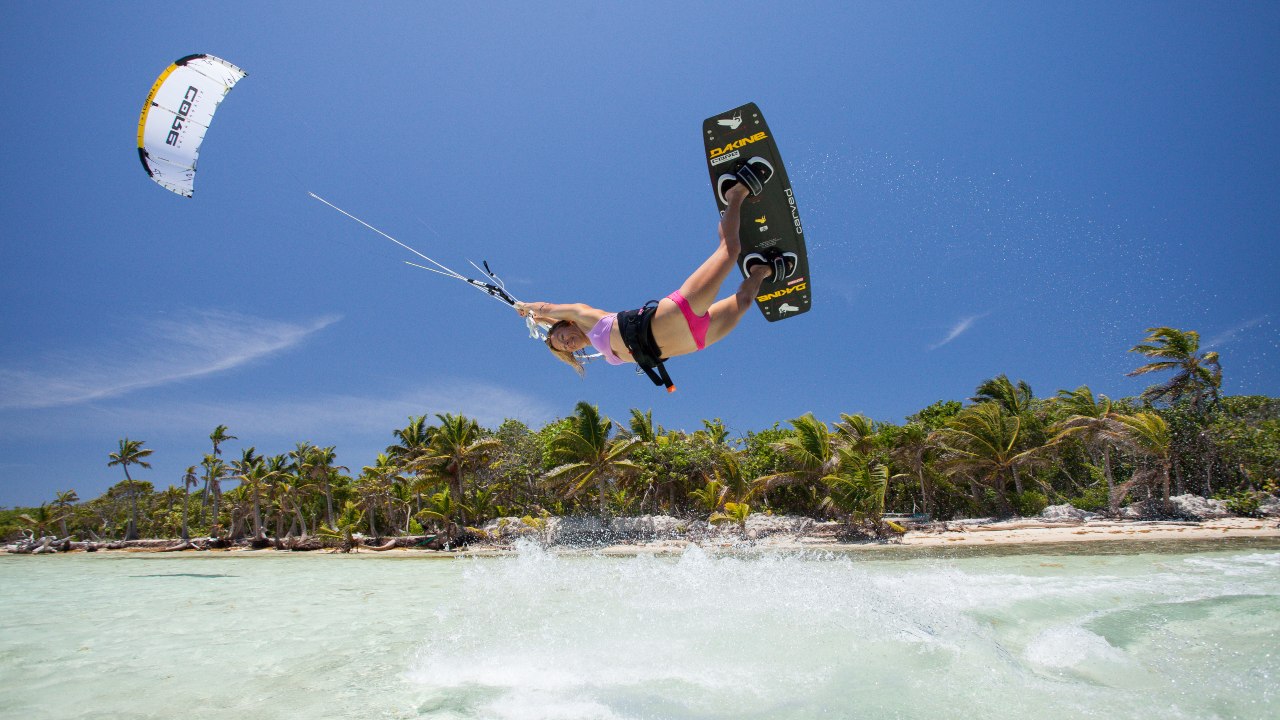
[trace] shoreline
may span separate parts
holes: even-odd
[[[656,537],[593,543],[537,543],[552,553],[573,555],[632,556],[646,554],[669,555],[683,553],[691,544],[713,551],[754,551],[858,553],[872,551],[997,548],[1007,550],[1091,543],[1194,541],[1209,543],[1221,540],[1280,540],[1280,523],[1273,517],[1259,518],[1229,517],[1198,521],[1099,519],[1076,521],[1048,521],[1031,517],[1000,521],[972,520],[927,523],[908,530],[905,534],[887,540],[843,539],[838,535],[843,529],[835,523],[815,523],[798,532],[776,532],[751,538],[733,530],[703,535],[690,533],[685,537]],[[94,551],[79,549],[56,554],[101,554],[112,556],[136,554],[205,557],[343,554],[370,557],[422,557],[426,558],[501,557],[518,553],[517,538],[476,543],[460,549],[436,550],[419,547],[398,547],[376,550],[365,544],[351,553],[339,553],[333,548],[304,552],[278,549],[235,546],[221,549],[168,551],[161,547],[100,548]]]

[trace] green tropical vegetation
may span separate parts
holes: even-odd
[[[245,542],[259,546],[316,542],[350,546],[356,533],[378,538],[431,535],[462,542],[495,517],[524,517],[533,526],[553,515],[666,515],[745,526],[752,513],[785,514],[836,520],[875,536],[900,528],[884,520],[887,514],[923,514],[938,519],[1036,514],[1049,504],[1070,503],[1081,509],[1116,514],[1123,505],[1143,501],[1151,514],[1170,513],[1169,497],[1189,493],[1228,500],[1231,510],[1249,515],[1275,490],[1280,479],[1280,398],[1223,395],[1220,357],[1200,350],[1198,334],[1161,326],[1131,350],[1147,361],[1128,374],[1155,376],[1159,382],[1134,398],[1111,399],[1084,386],[1038,398],[1028,383],[1001,375],[980,382],[968,401],[939,400],[899,424],[847,413],[831,424],[810,414],[736,436],[717,418],[695,431],[669,430],[655,423],[652,411],[632,410],[625,424],[602,415],[597,407],[580,401],[572,414],[535,429],[511,419],[492,429],[461,415],[415,416],[389,433],[392,445],[358,473],[338,463],[338,449],[301,442],[287,452],[265,456],[248,446],[233,460],[223,459],[223,445],[236,438],[220,425],[210,434],[211,451],[162,491],[130,472],[148,468],[153,451],[143,440],[122,439],[104,464],[122,469],[125,478],[89,501],[67,489],[37,508],[0,509],[0,538],[49,535],[92,540],[210,537],[221,543]]]

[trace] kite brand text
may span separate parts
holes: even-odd
[[[166,144],[176,146],[180,138],[187,117],[192,107],[192,102],[197,98],[199,91],[195,86],[189,86],[184,95],[184,98],[172,123],[170,131],[166,139]]]
[[[807,289],[807,282],[805,282],[791,287],[779,290],[774,292],[759,296],[755,299],[759,302],[764,302],[789,295],[794,293],[803,291]]]
[[[741,148],[748,144],[756,142],[767,138],[767,134],[763,130],[749,137],[740,139],[729,143],[722,147],[712,148],[709,152],[709,158],[716,158],[721,155]]]

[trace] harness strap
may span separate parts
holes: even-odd
[[[669,393],[675,391],[675,386],[665,368],[664,361],[660,361],[654,366],[639,365],[640,367],[654,384],[656,386],[664,386]]]
[[[659,301],[651,300],[641,309],[619,313],[620,333],[625,344],[639,367],[656,386],[663,386],[670,392],[674,392],[675,386],[666,370],[660,351],[652,337],[651,324]]]

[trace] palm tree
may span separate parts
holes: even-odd
[[[376,517],[378,509],[389,505],[392,488],[392,479],[398,473],[398,468],[384,452],[377,456],[374,466],[363,466],[361,477],[356,481],[355,490],[363,503],[369,518],[371,537],[381,537],[376,524]]]
[[[220,458],[221,451],[220,446],[224,442],[239,438],[227,434],[227,427],[219,424],[209,436],[212,443],[213,457]],[[205,477],[205,486],[201,494],[201,514],[203,515],[211,490],[208,476]]]
[[[440,425],[434,434],[429,447],[428,455],[423,458],[424,462],[435,463],[449,481],[459,502],[465,502],[466,496],[464,481],[466,473],[477,463],[482,461],[501,443],[493,438],[482,438],[480,426],[476,420],[446,413],[437,415]],[[462,520],[466,523],[465,509]]]
[[[126,438],[120,440],[118,451],[109,455],[108,467],[120,465],[125,473],[130,488],[131,508],[131,514],[125,539],[130,541],[138,538],[138,511],[137,488],[133,487],[133,481],[127,467],[132,464],[147,469],[152,466],[143,459],[152,455],[152,450],[143,448],[145,441],[134,441]]]
[[[388,446],[384,451],[390,461],[406,471],[414,474],[416,479],[410,486],[415,511],[421,508],[421,492],[426,486],[426,481],[431,472],[430,467],[419,460],[429,454],[429,447],[436,431],[435,427],[426,425],[425,416],[409,416],[409,423],[405,428],[394,430],[393,434],[398,442],[394,445]]]
[[[221,452],[220,445],[229,440],[239,439],[237,437],[227,434],[227,426],[223,425],[218,425],[213,432],[209,436],[212,443],[214,457],[219,457]]]
[[[189,541],[188,511],[189,497],[190,488],[199,484],[199,477],[197,476],[195,466],[188,467],[182,479],[184,488],[183,511],[181,534],[182,541]]]
[[[630,409],[629,433],[646,443],[655,443],[663,433],[662,427],[653,424],[652,410],[642,412],[636,408]]]
[[[832,473],[838,465],[839,458],[834,448],[834,439],[826,423],[818,420],[810,412],[800,417],[789,421],[793,428],[793,433],[774,445],[775,449],[783,454],[792,469],[759,478],[755,482],[767,490],[781,486],[819,483],[823,477]]]
[[[1110,456],[1112,444],[1110,431],[1118,414],[1113,411],[1111,399],[1104,395],[1098,395],[1096,399],[1090,388],[1082,385],[1073,391],[1060,390],[1051,402],[1063,408],[1068,416],[1049,427],[1054,434],[1048,446],[1058,445],[1072,438],[1078,439],[1089,451],[1101,450],[1104,475],[1108,487],[1109,509],[1112,514],[1117,513],[1119,497],[1115,493],[1115,485]]]
[[[626,459],[642,441],[637,437],[609,437],[615,427],[613,421],[600,415],[598,408],[581,400],[576,406],[569,426],[552,441],[550,451],[553,461],[562,463],[546,474],[543,479],[550,485],[557,488],[564,499],[572,499],[592,484],[596,486],[600,514],[606,514],[609,483],[621,476],[639,471],[641,467]]]
[[[304,502],[312,491],[314,478],[312,476],[310,463],[314,446],[309,442],[300,442],[295,444],[295,449],[288,453],[289,458],[291,459],[295,476],[289,492],[293,506],[302,522],[303,537],[306,537],[306,524],[301,512]]]
[[[71,506],[80,501],[75,490],[68,490],[66,491],[60,491],[56,493],[54,504],[60,510],[60,525],[62,533],[62,537],[67,537],[68,533],[66,523],[66,519],[71,511]]]
[[[222,494],[221,481],[227,476],[228,468],[224,462],[212,454],[206,454],[201,463],[204,470],[205,485],[207,492],[213,495],[212,516],[208,525],[209,537],[219,537],[220,521],[220,507]]]
[[[729,488],[717,480],[708,480],[704,488],[692,490],[689,495],[708,512],[713,513],[721,509],[725,501]]]
[[[930,512],[930,500],[925,478],[926,456],[932,446],[929,440],[929,432],[922,423],[912,422],[896,429],[896,436],[890,451],[891,460],[900,467],[904,467],[918,479],[921,496],[921,512],[926,514]]]
[[[252,456],[253,447],[245,455],[244,461],[237,463],[239,472],[235,477],[239,480],[241,489],[247,494],[251,504],[251,515],[253,523],[253,534],[252,539],[257,542],[261,542],[266,539],[261,513],[261,503],[263,495],[270,492],[270,484],[276,472],[269,468],[266,461],[261,457]]]
[[[54,524],[64,520],[65,515],[46,504],[42,504],[30,513],[22,513],[15,518],[21,523],[30,527],[33,534],[32,540],[37,540],[45,535]],[[66,537],[65,531],[63,537]]]
[[[1118,497],[1112,502],[1117,502],[1133,484],[1159,482],[1163,504],[1167,507],[1170,497],[1169,477],[1171,462],[1171,436],[1168,424],[1161,416],[1151,412],[1139,412],[1132,415],[1118,415],[1113,418],[1109,436],[1139,456],[1155,463],[1155,467],[1148,467],[1134,474],[1133,478],[1116,490]]]
[[[1021,481],[1017,471],[1018,467],[1032,463],[1038,448],[1021,452],[1017,450],[1022,421],[1020,417],[1006,413],[1001,405],[995,402],[985,402],[966,409],[949,420],[945,426],[934,433],[934,442],[944,451],[944,463],[949,473],[961,473],[981,484],[986,484],[994,489],[1005,512],[1011,510],[1006,494],[1007,481],[1013,479],[1016,492],[1022,493]]]
[[[331,529],[335,529],[333,507],[333,481],[337,470],[349,470],[344,466],[335,466],[336,454],[335,446],[320,447],[311,446],[306,461],[306,466],[309,477],[318,484],[325,497],[326,507],[326,524]]]
[[[745,503],[754,494],[755,489],[744,474],[739,454],[729,447],[721,452],[714,471],[716,480],[724,485],[727,491],[725,496],[732,499],[738,503]]]
[[[878,446],[879,440],[874,421],[861,414],[850,415],[842,413],[840,422],[835,425],[836,441],[838,445],[849,448],[859,453],[869,454]]]
[[[308,525],[302,511],[305,500],[309,496],[311,487],[305,470],[300,467],[296,461],[289,464],[282,475],[283,481],[276,486],[277,501],[281,515],[293,514],[289,529],[285,532],[286,536],[292,536],[294,526],[300,527],[300,536],[304,541],[308,535]],[[291,452],[288,456],[293,457],[295,453]]]
[[[452,539],[457,538],[461,532],[457,520],[465,516],[468,511],[466,506],[456,501],[452,496],[450,490],[447,488],[432,495],[428,500],[427,507],[417,513],[417,517],[424,528],[431,521],[441,523],[446,536]]]
[[[1211,405],[1219,403],[1222,378],[1218,352],[1199,353],[1200,335],[1194,331],[1182,331],[1168,327],[1147,328],[1148,336],[1143,342],[1129,349],[1154,360],[1126,374],[1131,377],[1159,371],[1171,371],[1175,374],[1164,383],[1150,387],[1142,395],[1143,399],[1152,404],[1166,398],[1173,405],[1186,398],[1189,402],[1193,412],[1199,414],[1203,412],[1206,399]]]
[[[712,513],[708,519],[709,524],[718,524],[722,522],[733,522],[738,525],[740,531],[745,532],[746,526],[746,521],[751,512],[750,505],[744,502],[725,502],[722,510]]]
[[[1034,396],[1030,385],[1021,379],[1014,385],[1004,373],[994,378],[984,381],[977,387],[974,397],[970,398],[970,402],[976,403],[995,402],[1010,415],[1019,416],[1030,411]]]
[[[847,521],[852,522],[860,518],[867,518],[877,530],[884,512],[886,495],[890,476],[888,465],[873,462],[865,455],[849,448],[842,448],[837,452],[838,462],[833,472],[821,478],[828,492],[822,504],[845,515]]]

